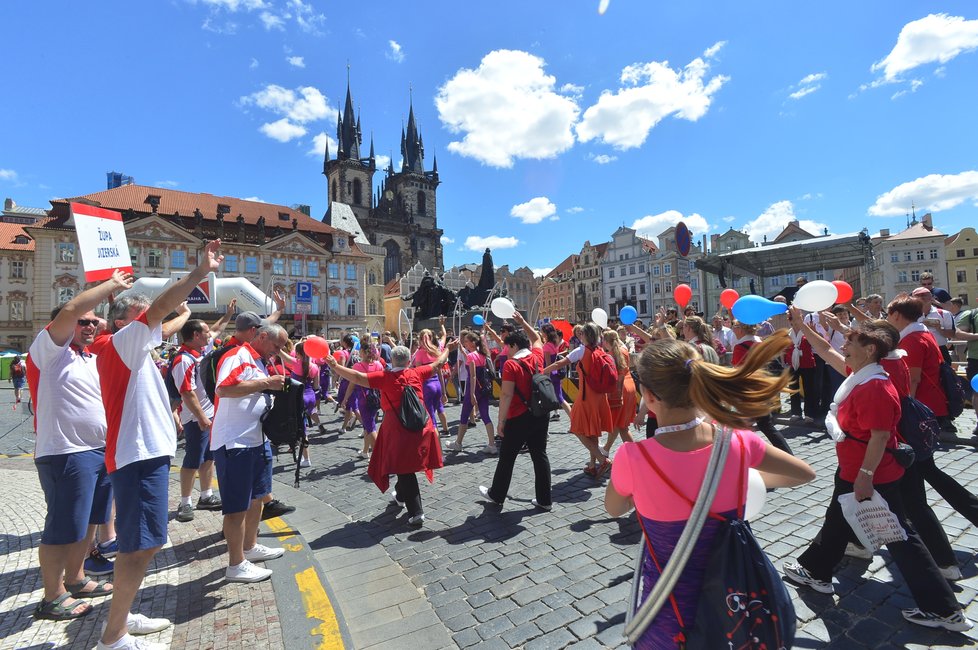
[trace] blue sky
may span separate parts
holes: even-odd
[[[919,215],[931,210],[937,227],[948,235],[978,222],[978,128],[978,8],[973,2],[677,3],[611,0],[600,14],[601,0],[474,3],[341,3],[312,0],[171,0],[164,2],[9,2],[1,4],[3,101],[0,105],[0,192],[23,205],[46,206],[48,199],[99,191],[109,170],[125,172],[143,184],[291,204],[308,203],[318,218],[327,209],[321,150],[325,137],[334,137],[337,105],[344,100],[349,62],[354,100],[360,106],[365,150],[372,132],[378,155],[399,157],[399,138],[412,90],[429,168],[436,153],[442,182],[438,192],[439,225],[444,229],[446,265],[477,261],[488,242],[497,264],[547,269],[578,250],[585,239],[605,242],[622,223],[652,236],[683,218],[695,236],[743,228],[757,240],[775,235],[793,217],[812,230],[902,229],[913,202]]]

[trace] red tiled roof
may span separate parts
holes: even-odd
[[[28,235],[24,229],[25,224],[21,224],[0,222],[0,250],[23,251],[35,251],[35,242],[33,238]],[[49,218],[40,218],[33,224],[27,224],[32,227],[37,226],[42,226],[50,220]],[[18,236],[28,237],[28,242],[24,244],[14,243]]]
[[[399,295],[400,293],[400,281],[398,278],[394,278],[385,285],[384,290],[384,297]]]
[[[545,277],[555,277],[571,270],[576,265],[579,256],[576,254],[571,254],[549,273]]]
[[[610,243],[611,242],[605,242],[595,245],[594,247],[596,251],[599,256],[604,256]]]

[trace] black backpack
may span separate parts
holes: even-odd
[[[939,373],[941,386],[946,396],[948,408],[948,417],[952,420],[957,417],[963,412],[966,395],[966,380],[956,374],[951,364],[942,361]]]
[[[491,397],[493,393],[493,378],[494,374],[488,365],[476,367],[476,394],[485,397]]]
[[[298,488],[299,476],[298,461],[303,451],[308,445],[306,433],[305,412],[303,395],[304,391],[303,383],[287,377],[282,391],[266,391],[265,394],[273,396],[272,403],[260,417],[263,433],[278,454],[279,447],[287,446],[296,462],[295,485]]]
[[[423,431],[428,422],[428,414],[426,409],[413,387],[404,381],[402,388],[402,396],[398,416],[401,423],[408,431],[421,433]]]
[[[217,372],[219,364],[224,355],[233,348],[238,347],[235,343],[215,348],[202,357],[198,365],[199,371],[199,379],[204,389],[205,393],[213,404],[216,398],[217,376]]]
[[[514,391],[533,416],[540,418],[548,415],[553,411],[561,407],[549,375],[537,372],[530,366],[521,360],[517,360],[531,375],[531,388],[529,398],[525,398],[519,390]]]
[[[182,396],[174,378],[173,373],[175,365],[181,355],[186,355],[192,358],[194,357],[184,350],[177,350],[171,359],[164,376],[164,383],[166,387],[171,406],[172,408],[182,400]]]
[[[915,398],[910,396],[902,396],[901,401],[901,415],[898,425],[899,433],[914,450],[916,457],[923,460],[932,457],[933,452],[939,443],[940,427],[931,409]]]

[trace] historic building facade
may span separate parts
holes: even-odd
[[[888,230],[882,230],[879,238],[873,240],[873,248],[876,264],[876,276],[871,284],[873,291],[878,291],[888,302],[901,292],[909,292],[920,285],[920,275],[925,271],[933,274],[935,287],[948,287],[945,235],[934,227],[931,215],[926,213],[919,222],[915,218],[908,228],[894,235],[890,235]]]
[[[338,148],[335,158],[331,158],[328,143],[324,155],[323,173],[327,179],[330,206],[322,221],[334,226],[332,206],[333,202],[349,205],[369,244],[384,248],[383,285],[418,264],[434,272],[443,270],[442,231],[437,226],[436,191],[440,181],[435,158],[431,170],[425,170],[423,139],[417,127],[411,104],[406,131],[402,129],[400,149],[402,161],[400,170],[395,172],[393,160],[389,163],[380,187],[375,196],[373,189],[373,174],[377,171],[373,140],[367,157],[361,154],[362,134],[359,114],[355,118],[351,91],[348,85],[344,109],[338,116],[336,141]]]
[[[949,285],[948,290],[953,297],[961,297],[968,307],[973,307],[978,299],[978,234],[974,228],[968,226],[946,240],[945,249]]]
[[[26,351],[34,335],[32,316],[34,301],[34,255],[36,242],[28,234],[24,228],[42,224],[47,221],[47,211],[43,209],[18,206],[13,200],[7,198],[0,216],[0,350],[11,349],[22,352]],[[58,254],[68,257],[76,256],[74,244],[69,243],[58,250]]]
[[[603,301],[601,264],[607,251],[609,244],[606,242],[593,245],[586,240],[577,258],[577,263],[574,269],[574,303],[576,322],[587,322],[593,309],[602,305]]]
[[[574,322],[576,313],[575,298],[575,271],[578,261],[578,254],[572,254],[566,258],[540,281],[536,302],[537,306],[536,310],[531,309],[530,317],[538,319],[561,319]]]

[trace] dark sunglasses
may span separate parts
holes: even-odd
[[[77,322],[78,326],[83,327],[91,326],[93,327],[97,327],[99,323],[99,319],[78,319]]]

